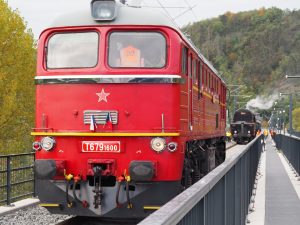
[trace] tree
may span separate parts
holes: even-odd
[[[0,150],[1,154],[6,154],[10,153],[21,152],[25,150],[30,151],[31,140],[30,133],[32,126],[33,128],[34,110],[34,87],[33,78],[35,73],[36,63],[36,54],[35,45],[32,32],[26,28],[27,27],[17,11],[12,11],[4,0],[0,0],[0,86],[0,105],[1,109],[0,118]]]

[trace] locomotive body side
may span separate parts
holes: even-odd
[[[181,191],[202,177],[225,159],[225,128],[226,86],[210,65],[187,41],[178,30],[166,25],[147,25],[143,24],[131,25],[118,24],[116,21],[109,24],[99,24],[53,27],[43,32],[40,37],[38,49],[38,60],[36,82],[36,127],[32,133],[36,138],[33,146],[36,151],[36,160],[35,165],[37,194],[45,207],[53,213],[70,214],[87,216],[126,217],[143,218],[154,209],[168,201]]]

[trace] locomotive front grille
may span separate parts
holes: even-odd
[[[95,120],[96,124],[106,124],[106,122],[108,114],[110,114],[112,122],[112,124],[118,124],[118,111],[104,110],[88,110],[84,111],[84,124],[90,124],[91,122],[91,116],[93,116]]]

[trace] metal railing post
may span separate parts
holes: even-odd
[[[285,156],[289,162],[294,168],[299,175],[300,171],[300,152],[299,147],[300,143],[300,139],[299,137],[283,135],[277,135],[279,136],[275,139],[276,143],[276,147],[278,143],[278,148],[283,151],[282,152]]]
[[[34,188],[35,184],[34,183],[34,173],[32,173],[33,165],[34,153],[20,153],[22,154],[0,155],[1,162],[0,169],[0,191],[2,194],[0,197],[0,203],[1,207],[4,204],[9,206],[13,206],[13,202],[17,201],[29,196],[35,196],[36,194]]]
[[[291,137],[292,133],[293,135],[293,131],[292,118],[293,103],[293,98],[291,93],[290,95],[290,99],[289,112],[289,121],[290,133],[289,131]]]
[[[33,197],[36,197],[36,178],[34,170],[34,166],[33,168]],[[35,161],[35,153],[33,156],[33,165]]]
[[[7,166],[6,164],[7,180],[6,188],[7,196],[6,201],[7,205],[11,205],[11,156],[9,156],[11,155],[7,156],[7,162],[6,160]]]

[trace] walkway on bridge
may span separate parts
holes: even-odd
[[[254,208],[254,212],[249,214],[249,223],[255,225],[300,225],[300,182],[291,171],[287,161],[280,152],[278,152],[272,139],[269,137],[266,141],[266,150],[262,155],[262,159],[260,167],[261,178],[259,180],[255,199],[255,203],[253,203]]]

